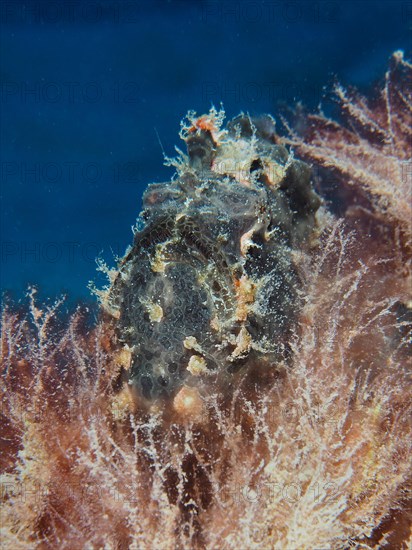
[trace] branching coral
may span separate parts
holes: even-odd
[[[399,51],[393,54],[383,87],[378,96],[371,100],[362,97],[355,91],[347,91],[340,85],[336,85],[335,93],[345,124],[340,124],[321,115],[310,115],[306,121],[307,131],[303,138],[292,132],[292,139],[286,141],[295,145],[303,157],[328,170],[329,178],[334,177],[340,188],[338,193],[351,192],[350,203],[347,196],[345,201],[346,207],[363,206],[369,209],[370,213],[381,221],[396,226],[401,244],[408,248],[410,258],[412,242],[412,154],[411,150],[412,130],[411,124],[412,110],[412,65],[404,59],[403,52]]]
[[[390,121],[382,115],[380,101],[375,107],[341,93],[345,110],[356,115],[357,126],[347,129],[317,117],[309,119],[318,128],[304,144],[296,135],[292,139],[301,154],[332,168],[336,183],[351,190],[341,217],[324,212],[317,246],[303,251],[293,250],[293,261],[299,276],[302,305],[288,337],[289,355],[277,357],[264,371],[254,369],[251,356],[228,392],[218,378],[198,387],[184,384],[169,401],[154,400],[149,408],[139,408],[122,373],[130,369],[131,353],[118,340],[113,322],[104,317],[90,330],[80,310],[65,323],[58,318],[56,306],[38,306],[34,291],[29,292],[30,314],[4,307],[2,322],[2,506],[1,517],[2,543],[5,548],[128,548],[133,549],[336,548],[408,548],[412,543],[410,507],[411,501],[412,412],[410,359],[411,291],[406,262],[410,261],[407,187],[397,171],[408,160],[409,142],[401,139],[411,114],[402,102],[411,96],[406,80],[400,93],[398,70],[409,71],[409,67],[397,53],[382,92]],[[349,202],[356,196],[361,197],[361,210]],[[383,142],[376,138],[382,136],[373,124],[387,132]],[[250,288],[242,289],[245,306]],[[192,362],[191,369],[202,369],[202,364]]]

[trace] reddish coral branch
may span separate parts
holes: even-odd
[[[316,164],[326,168],[333,173],[340,186],[351,186],[354,192],[363,195],[374,215],[396,226],[402,234],[402,242],[410,249],[412,241],[412,66],[404,58],[402,52],[395,52],[392,57],[382,90],[374,101],[369,101],[354,91],[347,91],[340,85],[335,86],[335,92],[345,123],[340,124],[320,115],[312,115],[308,117],[307,135],[302,138],[294,134],[289,142],[295,144],[300,155]]]

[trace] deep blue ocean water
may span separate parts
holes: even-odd
[[[321,101],[325,90],[337,78],[344,84],[352,84],[365,91],[384,74],[390,54],[397,49],[411,52],[412,1],[258,1],[173,0],[98,2],[1,1],[0,63],[1,67],[0,123],[1,209],[1,288],[19,300],[29,284],[35,284],[43,297],[68,293],[69,302],[92,300],[87,285],[92,278],[100,286],[105,280],[96,273],[96,256],[102,256],[110,266],[132,240],[131,228],[140,210],[142,194],[148,183],[168,180],[174,172],[163,165],[162,146],[168,156],[173,156],[181,120],[190,108],[201,113],[222,102],[229,118],[241,112],[275,114],[286,105],[294,106],[298,100],[315,110]]]

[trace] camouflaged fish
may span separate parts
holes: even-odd
[[[274,121],[269,115],[255,120],[242,114],[223,127],[223,113],[212,109],[210,113],[201,117],[189,112],[187,124],[182,124],[181,136],[186,143],[187,153],[175,161],[177,175],[169,182],[149,185],[143,197],[143,229],[135,232],[133,245],[119,265],[104,302],[115,318],[119,342],[130,350],[129,384],[147,400],[173,396],[185,384],[191,384],[217,374],[230,377],[253,361],[263,361],[272,366],[287,353],[287,343],[301,306],[299,278],[293,260],[293,253],[310,239],[316,224],[315,216],[321,202],[310,184],[310,168],[304,163],[294,159],[290,152],[277,142]]]

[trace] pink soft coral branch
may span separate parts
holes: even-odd
[[[339,85],[335,86],[335,93],[345,120],[345,124],[340,124],[321,115],[309,115],[308,120],[309,126],[308,135],[301,137],[291,131],[292,137],[288,142],[296,146],[298,151],[304,158],[334,171],[341,185],[350,185],[366,197],[375,214],[398,226],[404,236],[404,243],[410,247],[412,243],[412,150],[411,146],[412,130],[412,66],[404,58],[402,52],[398,51],[393,54],[383,88],[375,102],[369,101],[355,92],[349,92]]]

